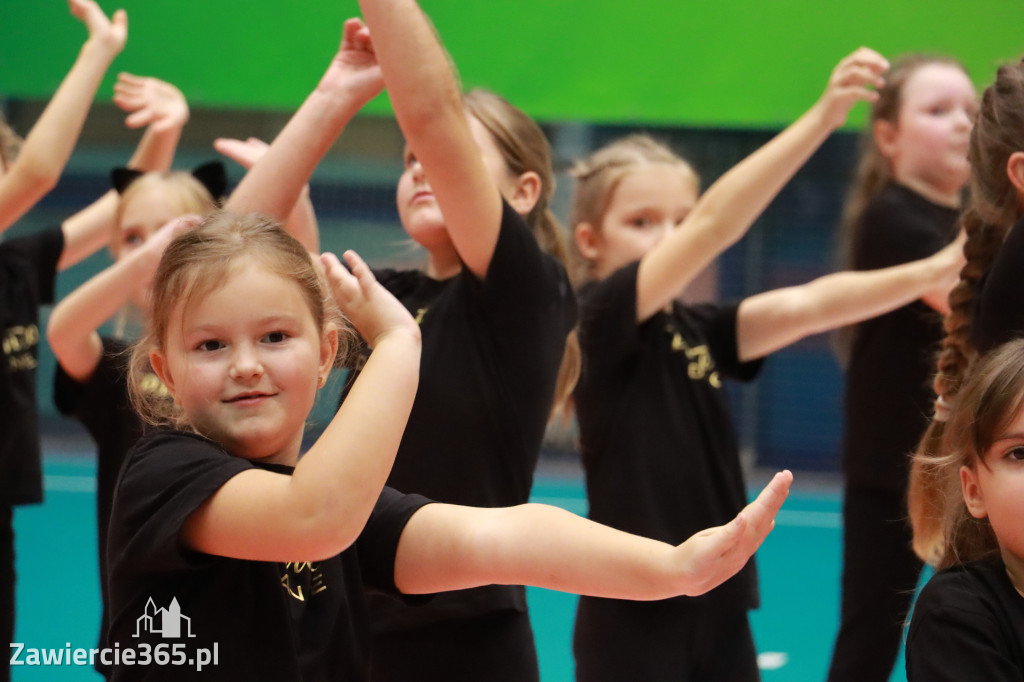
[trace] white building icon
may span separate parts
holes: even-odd
[[[172,601],[168,608],[157,608],[151,596],[144,609],[144,614],[137,619],[136,631],[133,637],[139,638],[142,632],[160,634],[165,638],[177,638],[182,636],[182,622],[184,622],[185,637],[195,637],[191,630],[191,619],[181,614],[181,610],[176,598],[172,598]]]

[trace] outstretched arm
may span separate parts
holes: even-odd
[[[461,99],[460,89],[448,58],[430,22],[414,0],[361,0],[360,5],[371,31],[388,93],[411,154],[423,168],[453,243],[463,263],[478,277],[485,276],[498,239],[501,215],[501,196],[485,165],[479,148],[471,134]]]
[[[786,346],[804,337],[854,323],[889,312],[925,295],[937,296],[936,291],[948,291],[959,280],[959,272],[964,263],[963,248],[964,239],[962,234],[958,239],[931,257],[897,266],[870,271],[849,271],[830,274],[803,285],[769,291],[743,300],[738,310],[737,339],[740,360],[747,361],[761,357]]]
[[[729,171],[707,190],[684,221],[677,229],[643,257],[639,268],[637,288],[637,322],[646,320],[678,296],[688,283],[719,254],[745,234],[754,221],[785,184],[835,128],[843,124],[852,106],[860,100],[874,101],[878,96],[872,88],[882,84],[881,75],[889,66],[882,56],[867,48],[861,48],[841,61],[834,70],[824,94],[804,115],[764,146]]]
[[[302,189],[297,202],[288,217],[285,229],[312,253],[319,253],[319,238],[318,225],[313,205],[310,199],[308,183]],[[243,140],[227,138],[219,138],[214,141],[214,147],[220,153],[234,160],[248,170],[267,153],[270,145],[254,137]]]
[[[349,19],[344,25],[341,46],[318,85],[270,146],[267,152],[250,170],[230,197],[225,208],[238,213],[261,212],[284,222],[290,214],[319,161],[355,114],[381,91],[383,84],[368,31],[360,19]]]
[[[76,61],[25,140],[15,162],[0,179],[0,232],[9,227],[55,186],[69,158],[80,133],[93,98],[108,67],[124,46],[127,35],[127,16],[123,10],[117,10],[110,21],[93,0],[69,0],[70,11],[87,26],[89,35]]]
[[[788,472],[777,474],[756,500],[727,525],[702,531],[677,547],[618,531],[551,506],[531,504],[501,509],[485,509],[439,504],[426,505],[411,517],[401,537],[396,558],[395,581],[401,592],[412,594],[452,590],[488,584],[523,584],[592,596],[649,601],[681,595],[699,595],[719,585],[741,569],[774,526],[774,519],[786,496],[793,476]]]
[[[374,349],[348,397],[316,443],[301,457],[291,477],[260,470],[245,471],[229,480],[187,520],[182,534],[185,546],[210,554],[263,561],[314,561],[334,556],[349,546],[362,531],[389,474],[411,408],[418,382],[420,350],[420,330],[404,307],[375,280],[367,265],[350,251],[345,258],[353,273],[347,272],[333,255],[325,254],[322,261],[339,307]],[[326,360],[329,370],[333,353]]]
[[[152,77],[141,77],[121,72],[115,85],[115,103],[129,113],[124,123],[130,128],[147,127],[127,167],[144,171],[164,171],[170,169],[182,129],[190,117],[188,106],[183,94],[173,85]],[[119,198],[115,190],[110,190],[94,203],[72,216],[63,223],[65,246],[58,267],[63,269],[83,260],[109,242],[114,225]]]

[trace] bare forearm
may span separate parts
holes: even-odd
[[[308,185],[302,190],[299,198],[289,216],[285,227],[286,231],[298,240],[310,253],[320,253],[320,244],[317,217],[311,200]]]
[[[226,204],[227,209],[238,213],[261,212],[283,221],[289,216],[318,163],[360,107],[361,103],[341,96],[314,91],[307,99],[271,145],[266,154],[250,169]]]
[[[804,337],[862,321],[891,311],[919,298],[934,286],[943,273],[935,261],[927,259],[888,268],[871,271],[853,271],[834,273],[817,279],[805,285],[772,291],[745,300],[740,307],[738,329],[740,359],[748,360],[764,356]]]
[[[134,153],[128,163],[128,167],[144,171],[165,171],[171,168],[182,130],[177,126],[161,131],[155,131],[151,128],[147,128]]]
[[[477,509],[445,505],[431,505],[422,509],[410,521],[401,541],[396,566],[396,580],[401,591],[409,593],[427,593],[490,584],[530,585],[574,593],[645,601],[686,593],[684,581],[671,575],[674,548],[668,544],[617,531],[555,507],[529,504],[502,509]]]
[[[376,501],[391,469],[415,395],[418,381],[420,338],[406,332],[395,332],[378,342],[345,401],[322,435],[300,461],[290,481],[297,517],[311,520],[312,526],[335,528],[343,537],[332,540],[346,546],[357,537]]]
[[[668,303],[719,254],[743,236],[767,205],[831,132],[832,128],[822,115],[819,105],[815,105],[792,125],[729,171],[707,190],[680,228],[643,259],[638,284],[638,319],[645,320]]]

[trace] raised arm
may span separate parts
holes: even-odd
[[[786,346],[806,336],[848,325],[889,312],[926,295],[938,298],[937,290],[948,292],[957,281],[965,260],[963,254],[963,234],[958,239],[931,257],[897,266],[869,271],[849,271],[830,274],[804,285],[784,288],[759,294],[743,300],[738,310],[737,339],[740,360],[746,361],[761,357]]]
[[[143,171],[165,171],[171,167],[181,132],[189,117],[188,105],[182,93],[173,85],[152,77],[141,77],[121,72],[115,85],[115,103],[129,113],[124,124],[130,128],[147,127],[127,167]],[[119,198],[116,191],[110,190],[92,204],[66,220],[62,226],[65,239],[65,246],[58,267],[64,269],[84,259],[109,242],[115,221]]]
[[[139,248],[100,272],[60,301],[52,310],[47,327],[47,340],[64,372],[78,382],[86,382],[98,366],[103,351],[99,328],[129,302],[134,292],[147,289],[155,273],[163,251],[176,234],[198,222],[198,217],[186,216],[170,222],[158,231]]]
[[[261,212],[284,222],[289,216],[319,161],[355,114],[381,91],[383,84],[368,31],[360,19],[350,19],[344,24],[341,46],[320,82],[270,146],[265,155],[251,168],[229,199],[225,208],[236,213]]]
[[[843,124],[852,106],[860,100],[872,101],[878,97],[872,88],[882,84],[881,75],[889,66],[882,56],[867,48],[860,48],[837,65],[821,98],[802,116],[785,130],[725,174],[705,192],[681,226],[644,256],[639,267],[637,290],[637,322],[646,320],[679,295],[686,285],[719,254],[742,237],[768,204],[833,130]]]
[[[80,133],[93,98],[108,67],[124,46],[127,35],[127,14],[122,10],[117,10],[110,21],[93,0],[69,0],[70,11],[87,26],[89,35],[74,64],[26,138],[16,161],[0,178],[0,232],[9,227],[55,186],[69,158]]]
[[[368,519],[390,471],[411,407],[418,383],[420,348],[420,330],[404,307],[376,282],[367,265],[349,251],[345,256],[353,274],[349,274],[331,254],[324,254],[324,266],[339,306],[374,350],[347,398],[317,442],[303,456],[290,477],[259,470],[246,471],[229,480],[187,520],[183,534],[185,545],[206,553],[252,560],[281,561],[316,561],[336,555],[355,541]]]
[[[787,495],[793,475],[785,472],[776,475],[762,493],[729,524],[699,532],[677,547],[618,531],[551,506],[531,504],[499,509],[485,509],[439,504],[426,505],[411,517],[401,537],[396,558],[395,581],[401,591],[409,594],[437,592],[489,584],[530,585],[585,595],[637,600],[656,600],[674,596],[703,594],[741,570],[774,526],[774,518]]]
[[[285,224],[285,230],[299,241],[312,253],[319,253],[319,232],[315,211],[310,198],[308,183],[302,188],[301,193]],[[267,153],[270,145],[252,136],[246,140],[227,138],[219,138],[214,141],[214,147],[220,153],[234,160],[248,170]]]
[[[427,18],[414,0],[359,0],[364,16],[372,32],[377,55],[391,102],[411,153],[422,166],[455,247],[463,263],[478,277],[485,276],[497,242],[501,216],[501,197],[486,167],[479,148],[471,133],[461,99],[460,88],[447,56]]]

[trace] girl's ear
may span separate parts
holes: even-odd
[[[889,121],[879,119],[873,123],[873,134],[876,145],[883,156],[888,159],[892,159],[896,152],[896,144],[898,137],[896,125]]]
[[[978,480],[978,476],[976,471],[970,467],[961,465],[960,472],[961,483],[963,498],[966,506],[970,514],[975,518],[983,518],[987,516],[983,495]]]
[[[1022,203],[1024,203],[1024,151],[1016,151],[1011,154],[1007,163],[1007,176],[1016,189],[1019,197],[1022,197]]]
[[[338,336],[338,330],[332,324],[324,333],[321,340],[318,388],[321,387],[326,383],[326,379],[334,365],[339,343]]]
[[[588,222],[581,222],[576,225],[574,229],[574,237],[578,249],[581,255],[588,260],[593,261],[597,260],[600,255],[601,250],[600,243],[600,233]]]
[[[169,392],[172,397],[176,399],[173,378],[170,373],[166,357],[162,351],[154,349],[149,352],[149,358],[150,364],[154,372]]]
[[[516,180],[512,195],[505,198],[515,211],[521,215],[527,215],[536,205],[540,196],[542,183],[538,174],[533,171],[525,171]]]

